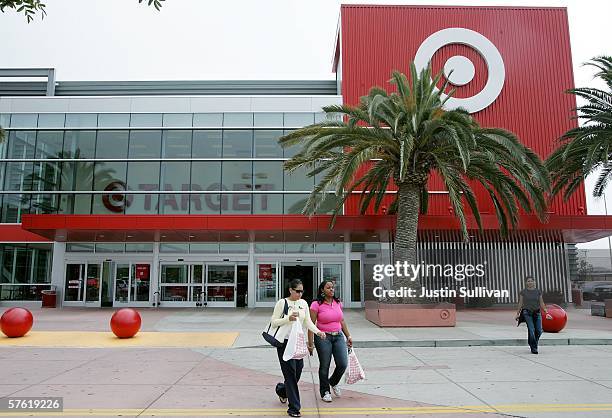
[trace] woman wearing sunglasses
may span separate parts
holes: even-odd
[[[298,279],[294,279],[290,282],[289,289],[289,297],[280,300],[276,303],[271,320],[272,327],[280,327],[277,336],[277,340],[284,340],[282,347],[277,348],[277,352],[282,372],[284,379],[284,383],[280,383],[276,385],[276,392],[279,398],[282,403],[289,401],[287,414],[292,417],[301,417],[300,411],[301,407],[298,386],[298,382],[300,378],[303,367],[303,359],[284,361],[282,357],[287,344],[287,341],[293,322],[297,321],[306,327],[321,338],[325,340],[326,334],[318,329],[312,321],[310,317],[308,304],[305,300],[301,299],[304,290],[302,281]],[[283,314],[287,303],[287,315]]]

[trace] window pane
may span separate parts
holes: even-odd
[[[252,157],[252,152],[253,132],[249,130],[247,131],[224,131],[223,140],[223,157],[235,157],[248,158]]]
[[[95,157],[99,159],[108,158],[126,158],[128,154],[128,131],[99,131],[97,136],[96,153]]]
[[[266,130],[261,131],[257,130],[254,134],[255,157],[268,157],[283,158],[283,150],[281,146],[278,142],[278,140],[282,135],[284,131]]]
[[[67,243],[66,246],[66,252],[94,252],[94,244],[92,243]]]
[[[315,251],[318,253],[343,253],[344,251],[344,243],[317,243],[315,247]]]
[[[160,162],[129,162],[127,172],[127,189],[132,190],[151,191],[159,189]],[[128,201],[130,205],[126,207],[125,214],[152,214],[157,213],[158,207],[158,195],[151,193],[149,194],[137,194],[129,195]]]
[[[312,243],[285,243],[285,252],[288,253],[313,253],[314,251],[314,244]]]
[[[252,214],[252,194],[225,194],[221,196],[221,214]]]
[[[161,131],[130,131],[129,150],[129,158],[160,158],[161,138]]]
[[[220,214],[221,208],[223,206],[227,206],[227,197],[223,197],[218,194],[202,194],[200,195],[192,195],[191,197],[190,214]]]
[[[65,128],[79,128],[84,127],[89,128],[97,126],[97,122],[98,116],[97,114],[75,113],[76,114],[67,114],[65,121]]]
[[[222,143],[222,131],[194,131],[193,136],[192,156],[195,158],[216,158],[221,157]]]
[[[21,221],[21,215],[29,212],[30,202],[30,195],[14,195],[4,195],[3,199],[2,218],[2,223],[17,223]]]
[[[37,122],[38,114],[11,114],[11,128],[33,128],[37,127]]]
[[[249,249],[249,244],[247,243],[220,243],[220,253],[248,253]]]
[[[309,195],[301,194],[284,194],[284,214],[301,214],[306,204]]]
[[[223,119],[223,126],[228,127],[253,127],[253,113],[225,113]]]
[[[127,252],[136,253],[149,253],[153,252],[153,244],[149,243],[128,243],[127,242],[125,251]]]
[[[195,190],[216,191],[221,189],[221,162],[213,161],[196,161],[192,163],[191,180],[191,190]]]
[[[188,251],[188,244],[184,243],[161,243],[160,246],[160,252],[165,253],[187,253]],[[163,275],[162,273],[162,282],[164,282]],[[185,281],[186,283],[186,278]]]
[[[193,114],[193,127],[219,127],[223,126],[223,113],[205,113],[203,114]]]
[[[60,190],[61,174],[61,170],[62,164],[53,162],[35,162],[33,167],[32,190],[49,191]],[[42,159],[57,158],[62,156],[63,135],[63,131],[39,131],[37,136],[36,157]],[[41,214],[46,213],[55,213],[59,210],[60,196],[51,194],[32,195],[31,206],[31,213]]]
[[[131,115],[130,122],[130,127],[160,127],[162,124],[162,114],[138,114],[136,113]]]
[[[62,114],[39,114],[38,121],[38,128],[64,128],[65,114],[61,113]]]
[[[219,253],[219,244],[217,243],[194,243],[190,244],[190,253]]]
[[[284,127],[293,127],[298,128],[313,124],[314,122],[314,113],[284,113]]]
[[[308,172],[313,171],[310,169],[303,168],[299,168],[289,173],[284,171],[284,190],[289,191],[311,191],[314,187],[314,178],[306,176]]]
[[[94,158],[95,154],[96,135],[96,131],[66,131],[65,133],[63,149],[63,158]]]
[[[192,131],[176,131],[171,130],[163,132],[163,142],[162,157],[167,158],[190,158],[191,156]]]
[[[254,113],[254,127],[283,127],[283,113]]]
[[[4,181],[4,190],[12,190],[16,191],[23,190],[31,190],[33,173],[33,162],[10,162],[6,164],[6,169]],[[36,136],[34,131],[11,131],[9,137],[9,142],[7,158],[33,159],[35,155],[35,144]]]
[[[223,190],[252,190],[252,162],[234,161],[224,161],[222,167],[222,186]]]
[[[281,191],[283,186],[282,182],[283,176],[282,162],[254,162],[254,189],[257,191],[266,191],[268,190]],[[253,213],[262,214],[268,213],[273,214],[282,214],[282,194],[253,194],[253,200],[254,208]]]
[[[255,252],[258,253],[283,253],[284,251],[284,244],[282,243],[255,243]]]
[[[180,114],[163,114],[163,127],[192,127],[193,114],[187,113]]]
[[[283,148],[284,159],[285,158],[290,158],[297,154],[300,150],[301,150],[302,146],[298,144],[292,146]],[[294,130],[284,130],[283,135],[287,135]]]
[[[283,194],[253,194],[253,214],[283,214]]]
[[[98,127],[112,127],[125,128],[129,126],[130,114],[98,114]]]
[[[42,158],[46,159],[51,158],[60,158],[63,145],[63,131],[39,131],[37,136],[36,153],[36,158]]]
[[[30,208],[30,213],[39,214],[52,214],[56,213],[59,209],[60,203],[60,196],[56,194],[39,194],[35,195],[32,195],[31,199]]]
[[[267,162],[255,161],[253,165],[254,191],[266,191],[270,190],[279,191],[283,190],[283,171],[282,162]]]
[[[74,195],[62,195],[61,197],[59,213],[70,214],[91,214],[91,205],[92,195],[88,194],[76,194]]]
[[[8,128],[10,124],[10,114],[0,114],[0,126],[4,128]]]
[[[127,162],[95,162],[94,185],[94,190],[99,191],[116,191],[120,192],[125,191],[126,172]],[[92,203],[92,213],[97,214],[122,213],[127,203],[127,198],[125,194],[118,193],[116,194],[94,195]]]
[[[190,164],[183,162],[162,162],[161,169],[161,190],[170,190],[175,191],[189,190],[190,184]],[[189,213],[189,194],[166,194],[160,196],[160,208],[159,213],[163,214],[174,213],[178,213],[185,214]]]
[[[121,253],[125,252],[125,244],[121,243],[96,243],[95,246],[95,252],[98,253]]]

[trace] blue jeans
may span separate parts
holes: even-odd
[[[348,349],[346,343],[346,339],[343,333],[341,331],[336,335],[327,334],[324,340],[316,335],[314,340],[319,360],[319,371],[320,393],[322,398],[326,392],[330,392],[330,385],[334,386],[338,385],[348,365]],[[329,372],[332,356],[336,365],[334,372],[330,378]]]
[[[539,339],[543,332],[541,315],[539,311],[535,313],[530,312],[529,310],[523,309],[522,312],[523,317],[527,325],[528,331],[528,342],[530,347],[532,351],[538,349],[538,343]]]
[[[304,362],[303,359],[292,359],[285,361],[282,359],[288,340],[285,339],[282,347],[277,348],[278,357],[284,379],[284,382],[277,384],[275,390],[278,396],[285,398],[288,398],[288,413],[299,413],[301,408],[300,397],[298,386],[302,371]]]

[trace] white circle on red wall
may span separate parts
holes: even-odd
[[[461,44],[472,48],[480,54],[487,65],[488,77],[486,85],[480,92],[473,96],[465,98],[458,98],[452,97],[446,101],[445,107],[451,109],[462,107],[471,113],[475,113],[487,107],[494,102],[502,91],[505,79],[505,66],[500,52],[492,42],[481,34],[472,30],[463,28],[447,28],[434,33],[424,40],[417,50],[414,60],[417,71],[427,68],[436,51],[444,46],[454,44]],[[468,83],[473,79],[475,70],[473,64],[468,58],[461,56],[455,56],[446,61],[444,68],[444,74],[451,84],[460,86]],[[447,97],[444,93],[443,99]]]

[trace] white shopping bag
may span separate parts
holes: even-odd
[[[348,384],[353,384],[361,380],[365,379],[365,375],[364,371],[359,362],[355,353],[353,349],[349,349],[348,360],[348,369],[346,374],[345,381]]]
[[[283,354],[283,360],[287,361],[291,359],[302,359],[308,356],[308,351],[304,334],[301,323],[297,321],[294,321],[290,332],[286,347]]]

